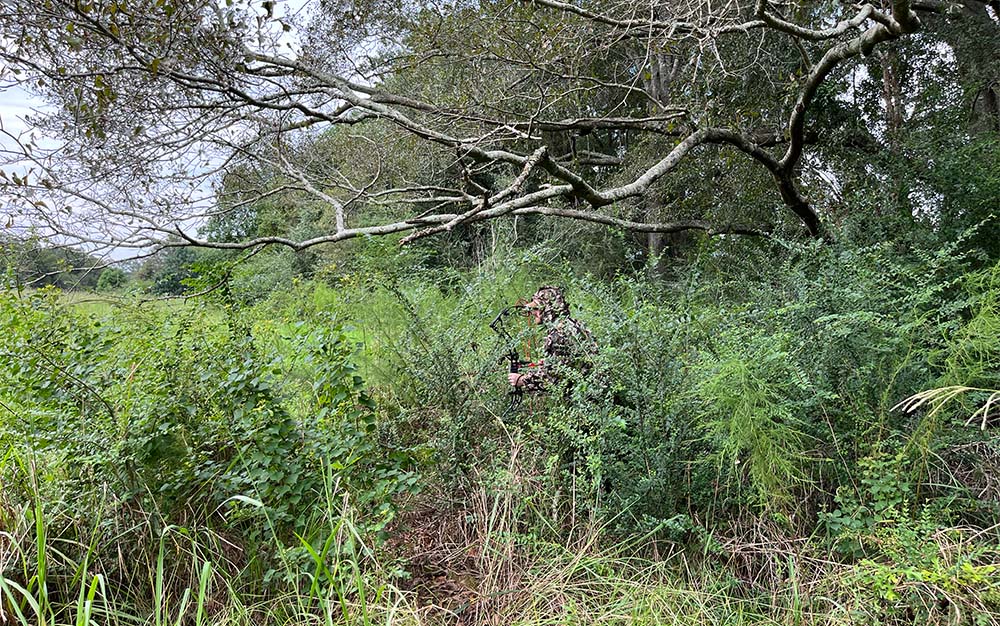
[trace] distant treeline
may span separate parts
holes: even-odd
[[[90,290],[119,288],[128,283],[130,272],[118,267],[109,267],[107,260],[89,254],[74,247],[48,245],[35,240],[22,241],[0,240],[0,265],[4,269],[5,287],[15,284],[25,287],[37,288],[51,285],[67,290]]]

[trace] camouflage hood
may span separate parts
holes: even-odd
[[[562,293],[558,288],[549,286],[543,286],[537,290],[525,308],[537,308],[541,310],[541,317],[543,322],[553,322],[558,319],[569,316],[569,306]]]

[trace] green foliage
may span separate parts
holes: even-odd
[[[10,239],[0,236],[0,261],[5,271],[9,268],[12,273],[13,282],[24,287],[38,288],[48,286],[56,286],[63,289],[74,290],[82,290],[93,289],[97,284],[102,273],[97,267],[101,264],[101,260],[73,247],[48,245],[35,239],[22,240]]]
[[[941,155],[945,157],[934,163],[929,178],[929,182],[942,199],[942,228],[945,233],[957,235],[967,228],[977,223],[983,223],[969,243],[990,259],[995,259],[1000,252],[1000,223],[997,216],[998,206],[996,200],[1000,194],[1000,143],[995,136],[988,135],[954,147]]]
[[[185,282],[193,276],[192,266],[198,258],[198,253],[195,249],[187,247],[171,247],[152,257],[140,266],[136,273],[137,278],[150,284],[149,288],[152,293],[167,295],[179,295],[185,292]]]
[[[121,289],[127,285],[129,277],[122,268],[110,267],[102,271],[96,285],[97,290],[103,292],[116,291]]]
[[[716,465],[720,483],[740,486],[746,480],[753,492],[748,499],[762,506],[787,506],[808,480],[808,472],[802,468],[807,460],[808,440],[803,419],[823,398],[788,351],[795,344],[790,336],[747,337],[740,332],[731,337],[721,336],[709,353],[700,356],[694,374],[697,383],[693,391],[702,408],[699,417],[714,452],[710,461]]]
[[[49,287],[119,291],[128,277],[78,250],[21,241],[0,242],[5,277],[0,312],[0,620],[28,624],[304,624],[434,623],[433,607],[447,607],[441,622],[580,623],[1000,623],[998,394],[1000,390],[1000,239],[996,214],[1000,185],[996,97],[997,18],[980,2],[965,3],[962,21],[921,11],[924,31],[832,72],[809,109],[804,157],[795,182],[825,222],[830,240],[805,242],[760,163],[726,146],[702,145],[639,198],[605,210],[636,222],[699,219],[765,224],[770,237],[649,235],[514,214],[488,223],[469,223],[402,249],[395,235],[298,250],[270,247],[239,252],[194,250],[177,241],[132,273],[154,295],[212,294],[194,304],[124,304],[91,315]],[[511,2],[409,4],[320,2],[299,41],[326,73],[343,64],[343,50],[371,49],[357,69],[389,93],[406,94],[414,125],[526,154],[544,143],[550,160],[521,181],[520,194],[536,191],[554,163],[577,170],[598,190],[633,181],[671,150],[688,122],[741,131],[776,156],[783,148],[765,137],[780,129],[822,42],[713,37],[712,55],[700,55],[692,38],[636,41],[572,14]],[[187,85],[279,79],[245,68],[243,42],[267,50],[269,3],[114,2],[14,4],[8,20],[22,16],[14,53],[46,72],[38,87],[63,104],[49,121],[80,139],[73,174],[92,172],[123,197],[178,186],[134,182],[243,121],[238,97],[220,118]],[[432,148],[389,116],[358,117],[345,109],[332,129],[244,144],[222,173],[216,203],[199,235],[220,243],[276,236],[300,241],[349,227],[391,222],[496,193],[516,180],[521,165],[472,160],[449,139]],[[495,314],[542,284],[559,284],[599,345],[589,371],[562,371],[561,385],[512,407],[502,356],[511,349],[538,358],[539,330],[512,319],[510,340],[488,330]],[[782,17],[822,29],[854,14],[847,3],[786,3]],[[642,118],[655,132],[578,124],[562,133],[558,122],[608,113]],[[103,71],[121,41],[153,56],[141,74]],[[151,170],[131,148],[159,135],[175,137]],[[290,128],[305,110],[277,90],[270,102]],[[32,206],[48,180],[16,178],[9,187]],[[71,228],[82,218],[67,206],[65,223],[42,202],[37,217]],[[587,10],[625,18],[631,6],[587,2]],[[656,122],[675,103],[698,115]],[[176,82],[177,75],[211,70],[212,81]],[[315,95],[327,89],[315,71],[302,89]],[[170,124],[189,105],[195,124]],[[421,190],[402,203],[395,187]],[[501,116],[524,124],[481,122]],[[444,106],[438,117],[420,102]]]
[[[862,622],[922,615],[919,603],[941,590],[965,609],[993,614],[995,581],[993,544],[970,536],[942,551],[933,544],[957,527],[988,528],[1000,502],[992,468],[1000,465],[982,390],[995,389],[996,269],[978,271],[961,238],[941,248],[837,244],[702,242],[696,258],[671,262],[656,280],[643,270],[609,279],[580,272],[557,250],[498,253],[473,271],[447,269],[435,247],[399,248],[385,241],[358,242],[353,258],[321,265],[311,276],[291,270],[289,254],[255,255],[243,267],[226,255],[199,255],[196,290],[220,284],[210,303],[121,306],[92,316],[51,290],[4,294],[1,304],[0,439],[12,451],[3,465],[7,520],[37,501],[45,504],[46,540],[73,544],[61,552],[76,564],[85,558],[110,583],[137,590],[138,573],[120,564],[162,551],[163,586],[195,594],[203,562],[185,556],[235,546],[230,585],[262,594],[304,593],[312,610],[328,597],[361,611],[360,586],[389,593],[384,576],[423,567],[404,562],[373,565],[381,552],[409,533],[407,502],[430,503],[443,515],[491,528],[484,552],[556,545],[578,540],[584,526],[599,528],[592,541],[638,541],[635,550],[685,551],[699,575],[717,575],[710,593],[779,598],[761,577],[814,576],[840,607],[793,595],[779,596],[797,611],[846,611]],[[562,285],[576,317],[592,331],[599,348],[588,371],[564,371],[561,386],[511,409],[502,356],[512,347],[531,359],[540,355],[540,331],[516,316],[507,320],[512,341],[488,329],[496,313],[542,284]],[[737,538],[763,532],[754,545],[792,541],[818,553],[840,580],[766,554],[743,566]],[[52,565],[46,573],[49,587],[78,596],[81,576]],[[959,394],[930,396],[910,413],[893,408],[903,397],[939,387]],[[199,548],[170,547],[172,528],[185,528]],[[474,509],[483,502],[499,503],[492,513]]]
[[[820,511],[819,520],[838,551],[845,555],[857,558],[876,550],[872,545],[877,529],[883,525],[908,521],[913,508],[916,494],[904,471],[904,457],[900,453],[893,458],[873,457],[862,459],[858,462],[860,478],[856,487],[845,485],[838,490],[834,498],[835,508],[830,512]]]
[[[887,520],[868,536],[877,549],[877,556],[860,560],[847,580],[854,588],[855,617],[858,623],[882,624],[897,621],[929,623],[957,623],[982,624],[991,623],[1000,607],[1000,544],[971,541],[964,530],[942,528],[924,515],[915,520]]]
[[[292,550],[267,548],[257,561],[265,580],[283,576],[280,559],[309,559],[300,542],[324,542],[327,537],[316,502],[336,491],[359,513],[355,527],[365,535],[380,531],[392,520],[398,495],[414,492],[419,484],[406,451],[386,448],[376,440],[376,411],[352,362],[354,350],[335,324],[289,334],[290,357],[259,352],[252,338],[233,333],[214,309],[199,307],[153,310],[124,308],[102,319],[82,317],[60,302],[57,292],[37,292],[23,299],[7,292],[0,300],[0,322],[6,330],[0,341],[4,369],[0,379],[0,400],[6,412],[0,422],[0,437],[18,457],[30,459],[47,478],[40,494],[52,503],[49,513],[72,521],[64,537],[102,547],[91,556],[109,577],[127,580],[138,574],[116,556],[118,526],[145,510],[151,536],[137,535],[129,553],[140,560],[149,542],[171,524],[227,534],[239,549],[252,551],[275,540]],[[32,492],[12,476],[11,486],[21,485],[24,490],[6,494],[13,507],[29,500]]]
[[[944,373],[941,383],[996,388],[1000,388],[1000,375],[996,370],[995,364],[1000,352],[1000,264],[991,268],[966,276],[964,286],[969,296],[972,315],[950,335],[948,344],[939,357],[943,361]]]

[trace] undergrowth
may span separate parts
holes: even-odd
[[[126,304],[86,310],[47,290],[0,294],[0,481],[0,619],[21,624],[183,624],[556,623],[1000,624],[999,454],[995,434],[997,269],[973,270],[956,246],[900,257],[889,244],[851,249],[787,243],[776,250],[721,243],[665,276],[624,275],[609,281],[582,274],[541,250],[516,257],[495,257],[469,272],[430,267],[410,275],[391,263],[293,281],[261,300],[233,294],[172,307]],[[588,376],[569,377],[562,389],[512,405],[501,360],[511,348],[530,358],[539,354],[539,330],[514,317],[505,337],[488,328],[498,311],[542,284],[559,284],[600,347]]]

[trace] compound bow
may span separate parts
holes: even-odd
[[[524,304],[518,303],[501,310],[490,324],[489,328],[499,335],[500,340],[505,341],[509,349],[501,359],[507,359],[509,367],[509,373],[519,373],[522,367],[530,364],[530,362],[522,360],[519,356],[515,347],[516,341],[504,324],[505,317],[513,313],[523,311]],[[510,403],[500,418],[503,419],[520,405],[523,399],[523,391],[521,387],[513,386],[510,393],[511,398]]]

